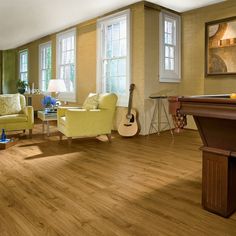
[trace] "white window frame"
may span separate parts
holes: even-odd
[[[59,93],[58,98],[59,100],[69,102],[76,102],[77,85],[76,72],[76,59],[77,54],[76,49],[76,41],[77,43],[76,36],[76,28],[73,28],[68,30],[57,34],[56,39],[56,78],[59,79],[60,77],[59,73],[60,65],[60,58],[61,54],[60,49],[60,44],[62,39],[72,36],[74,36],[74,53],[75,51],[74,58],[74,69],[75,69],[74,73],[75,77],[74,84],[74,92],[63,92]]]
[[[19,78],[21,81],[21,75],[22,73],[26,73],[27,75],[27,81],[25,82],[29,83],[29,54],[28,49],[24,49],[24,50],[19,51]],[[21,71],[21,54],[23,53],[27,53],[27,71]]]
[[[181,18],[179,15],[166,11],[161,11],[160,14],[159,22],[160,22],[159,26],[160,32],[159,30],[160,42],[160,47],[159,45],[160,51],[160,62],[159,66],[160,70],[159,81],[162,82],[172,82],[177,83],[181,81]],[[169,45],[165,43],[165,34],[164,29],[165,19],[168,18],[176,21],[176,33],[175,38],[174,55],[174,70],[166,70],[165,67],[165,45]]]
[[[52,45],[51,41],[44,43],[39,45],[39,88],[44,94],[48,94],[48,92],[47,91],[43,91],[42,84],[42,49],[49,47],[51,47],[51,53],[52,51]],[[51,76],[52,74],[52,63],[51,65]],[[52,62],[52,57],[51,59],[51,64]],[[51,78],[52,80],[52,77]]]
[[[131,60],[130,56],[131,52],[130,43],[130,33],[131,29],[130,25],[130,10],[128,9],[102,18],[97,21],[97,77],[96,84],[97,92],[100,93],[106,93],[105,86],[102,76],[103,71],[102,67],[103,65],[102,61],[103,61],[103,52],[104,47],[105,47],[103,38],[104,36],[104,27],[113,22],[115,22],[120,18],[125,16],[127,20],[126,34],[127,38],[126,37],[127,53],[126,58],[127,62],[126,67],[126,95],[122,96],[117,94],[118,96],[118,100],[117,104],[118,106],[127,107],[128,105],[129,93],[129,89],[131,74]]]

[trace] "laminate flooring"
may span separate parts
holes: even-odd
[[[169,132],[165,132],[160,135],[140,136],[129,138],[122,138],[113,132],[112,143],[107,142],[106,137],[97,138],[84,138],[73,140],[70,148],[67,144],[67,140],[60,141],[55,127],[51,127],[51,137],[41,135],[41,125],[36,123],[31,140],[24,134],[20,134],[20,139],[16,145],[6,150],[0,151],[0,236],[52,236],[56,235],[75,236],[111,236],[115,235],[124,236],[150,236],[163,235],[173,236],[177,235],[186,236],[196,235],[217,236],[236,236],[236,213],[227,219],[203,210],[201,206],[201,153],[199,149],[201,142],[197,131],[185,131],[172,138]]]

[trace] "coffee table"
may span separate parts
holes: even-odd
[[[42,119],[42,131],[43,135],[45,132],[45,128],[44,126],[46,122],[47,128],[47,136],[49,136],[50,132],[49,126],[50,126],[49,122],[52,121],[56,121],[57,119],[57,114],[56,112],[50,113],[43,111],[39,111],[37,112],[37,116],[41,121]]]

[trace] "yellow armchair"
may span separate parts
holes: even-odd
[[[7,131],[24,130],[28,129],[29,131],[29,136],[31,137],[34,124],[34,114],[33,107],[31,106],[26,106],[26,103],[25,98],[23,95],[19,95],[20,97],[20,104],[21,110],[19,113],[13,114],[0,115],[0,126],[1,130],[2,128],[6,130]],[[12,96],[10,95],[0,95],[3,98],[1,99],[5,99],[6,96]]]
[[[110,137],[111,132],[114,114],[116,106],[117,98],[116,94],[110,93],[105,94],[100,94],[98,102],[98,108],[89,110],[84,109],[62,108],[58,108],[57,114],[58,116],[58,129],[60,132],[60,139],[62,139],[62,133],[68,138],[69,142],[71,141],[72,137],[87,136],[95,136],[105,134],[111,142],[111,135]]]

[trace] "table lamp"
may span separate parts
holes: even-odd
[[[56,95],[56,99],[58,99],[58,96],[60,92],[66,92],[66,88],[64,80],[60,79],[52,79],[49,81],[48,90],[46,91],[50,92],[54,92]]]

